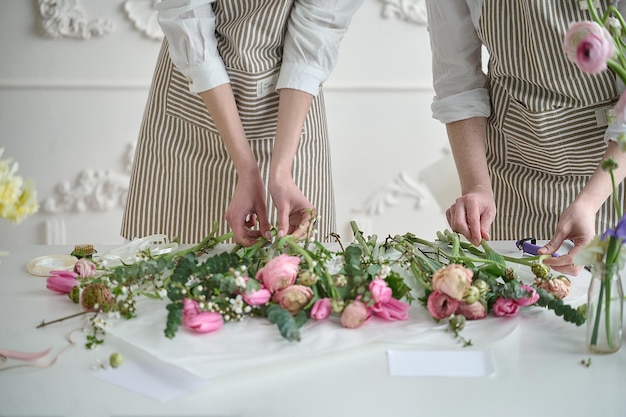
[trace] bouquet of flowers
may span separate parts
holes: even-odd
[[[585,322],[586,306],[582,306],[575,309],[561,301],[568,295],[572,283],[563,275],[553,275],[548,267],[540,261],[549,255],[519,258],[503,256],[493,250],[484,239],[481,244],[481,248],[460,240],[459,234],[446,231],[437,233],[438,238],[436,242],[427,241],[410,234],[394,237],[389,244],[402,253],[408,269],[425,290],[424,296],[420,299],[434,319],[441,320],[448,319],[449,326],[465,345],[472,344],[460,336],[459,332],[464,326],[466,320],[484,319],[490,313],[498,317],[514,316],[518,314],[519,308],[534,305],[546,307],[565,320],[579,326]],[[534,275],[533,282],[524,283],[510,266],[511,263],[523,265]]]
[[[366,241],[354,223],[355,241],[337,251],[332,251],[317,241],[297,242],[293,236],[285,236],[269,242],[261,238],[258,243],[248,248],[236,247],[229,251],[206,254],[217,245],[231,238],[231,233],[220,236],[210,235],[198,245],[182,251],[154,256],[147,250],[142,259],[131,264],[110,267],[83,257],[79,260],[72,271],[53,271],[47,282],[47,288],[67,294],[87,312],[104,313],[131,318],[136,314],[135,303],[140,296],[169,300],[167,321],[164,331],[166,337],[173,338],[181,325],[191,331],[202,333],[217,331],[227,322],[235,322],[250,317],[264,317],[276,324],[283,337],[290,341],[300,340],[300,326],[308,320],[325,320],[334,314],[343,327],[358,328],[372,316],[391,321],[408,319],[409,303],[412,299],[411,289],[393,265],[399,261],[383,256],[374,236]],[[87,347],[93,347],[103,342],[101,336],[106,332],[106,321],[96,315],[92,317],[92,334],[88,335]]]
[[[589,300],[588,345],[591,350],[616,351],[621,344],[623,305],[623,292],[619,276],[615,277],[616,273],[623,268],[625,255],[624,242],[626,238],[626,218],[622,217],[621,203],[615,197],[614,202],[617,217],[621,218],[616,225],[591,241],[575,258],[575,262],[580,265],[592,265],[594,276],[599,276],[600,283],[590,287]],[[626,35],[626,23],[616,6],[610,6],[601,18],[591,0],[587,0],[587,5],[592,20],[572,23],[567,31],[564,42],[564,50],[570,60],[584,72],[591,74],[597,74],[609,68],[626,84],[626,45],[623,40]],[[612,121],[623,126],[626,122],[626,94],[622,93],[613,110]],[[618,165],[614,157],[610,157],[602,162],[601,168],[610,174],[613,188],[613,194],[617,198],[617,189],[614,172]],[[618,136],[617,141],[622,152],[626,151],[626,133]],[[599,333],[604,333],[600,341]]]

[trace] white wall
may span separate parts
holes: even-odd
[[[69,0],[0,0],[0,146],[20,163],[19,175],[35,180],[41,205],[41,211],[17,226],[0,221],[0,249],[15,243],[121,243],[119,229],[131,158],[160,41],[140,32],[126,12],[124,6],[151,7],[152,0],[79,0],[73,8]],[[443,126],[431,118],[430,105],[432,97],[429,44],[426,27],[406,19],[420,19],[424,0],[365,0],[342,45],[339,63],[325,89],[332,146],[339,233],[349,238],[349,221],[355,219],[364,231],[384,236],[409,231],[429,237],[446,226],[442,210],[457,193],[456,174],[447,154],[448,148]],[[43,21],[40,4],[67,8],[58,17],[78,16],[103,28],[106,33],[81,40],[76,33],[54,39],[43,35]]]

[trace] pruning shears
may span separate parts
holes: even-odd
[[[536,244],[536,238],[526,238],[519,240],[515,242],[516,247],[524,252],[524,253],[532,255],[539,255],[538,251],[542,246]],[[557,257],[560,255],[554,252],[551,257]]]

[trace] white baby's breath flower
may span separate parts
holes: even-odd
[[[244,303],[241,295],[239,293],[234,299],[232,298],[228,301],[230,302],[232,311],[237,314],[242,314],[243,312]]]
[[[167,297],[167,290],[165,289],[160,289],[157,293],[161,299],[163,299]]]
[[[325,261],[324,266],[328,272],[329,274],[334,275],[338,274],[344,266],[344,262],[343,258],[335,254],[332,254],[330,258]]]
[[[246,288],[246,281],[244,277],[239,274],[236,274],[235,281],[236,286],[240,288]]]

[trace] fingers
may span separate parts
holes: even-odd
[[[543,263],[547,265],[555,271],[560,273],[569,275],[576,276],[582,271],[583,267],[584,266],[574,265],[573,254],[568,254],[554,257],[543,260]]]
[[[470,242],[476,246],[480,245],[482,239],[490,240],[489,228],[496,213],[489,210],[482,212],[477,204],[468,199],[468,204],[466,204],[464,198],[459,198],[446,212],[446,216],[449,224],[452,230],[465,236]]]

